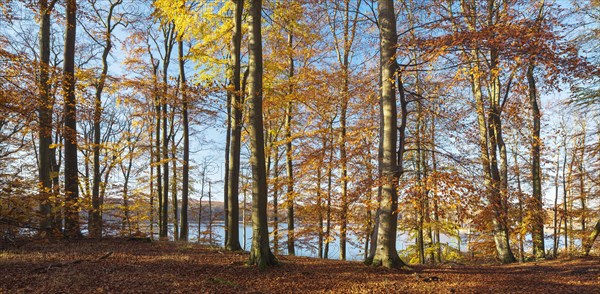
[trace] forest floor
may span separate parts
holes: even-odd
[[[348,292],[420,293],[600,293],[600,258],[578,258],[507,265],[470,265],[452,264],[428,267],[416,266],[409,270],[397,270],[368,267],[359,262],[349,262],[299,257],[279,256],[280,266],[263,270],[245,265],[248,255],[244,253],[233,253],[188,243],[170,242],[147,242],[119,240],[82,240],[69,242],[30,242],[17,247],[0,250],[0,293],[288,293],[327,292],[344,293]]]

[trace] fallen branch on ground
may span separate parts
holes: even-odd
[[[71,261],[51,264],[47,266],[41,267],[36,268],[31,271],[31,273],[45,273],[49,271],[50,269],[54,268],[58,268],[72,265],[77,264],[84,262],[94,262],[92,263],[98,262],[109,257],[113,254],[113,251],[111,251],[98,258],[94,259],[79,259]]]

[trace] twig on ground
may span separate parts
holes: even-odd
[[[39,267],[32,270],[31,273],[47,273],[50,269],[55,268],[63,267],[72,265],[77,264],[84,262],[98,262],[109,257],[113,254],[113,251],[111,251],[96,259],[79,259],[71,261],[51,264],[47,266]]]

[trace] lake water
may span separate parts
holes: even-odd
[[[318,257],[318,236],[297,237],[295,250],[297,256]],[[364,256],[364,235],[359,239],[355,234],[349,234],[347,245],[347,260],[363,261]],[[242,223],[239,225],[240,239],[240,244],[244,250],[249,250],[251,246],[252,234],[252,228],[250,224],[244,227]],[[224,238],[224,222],[215,222],[212,226],[212,244],[218,246],[223,246]],[[287,255],[287,246],[285,242],[287,241],[286,224],[280,224],[279,229],[279,254]],[[399,232],[396,244],[397,250],[403,251],[407,246],[414,245],[414,238],[409,239],[409,235]],[[339,259],[340,249],[338,236],[329,242],[329,259]],[[209,244],[210,238],[208,224],[201,224],[202,236],[201,243]],[[198,224],[190,224],[190,241],[198,241]],[[454,247],[457,247],[456,239],[445,236],[441,236],[442,242]],[[272,227],[269,228],[271,242],[273,240]],[[296,227],[296,233],[304,228]],[[172,227],[170,234],[172,237]],[[245,233],[245,243],[244,240],[244,231]]]

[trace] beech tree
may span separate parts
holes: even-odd
[[[381,137],[383,157],[379,167],[382,178],[382,192],[378,223],[378,232],[377,236],[375,254],[371,262],[375,266],[382,266],[390,268],[403,266],[404,262],[399,257],[396,249],[398,193],[397,187],[401,169],[398,165],[399,157],[403,153],[397,154],[398,127],[397,123],[396,88],[402,86],[395,83],[398,72],[396,57],[397,34],[396,29],[396,19],[393,0],[379,1],[378,10],[380,34],[381,68],[381,98],[380,102],[381,112],[380,124],[382,129]],[[400,136],[405,135],[400,132]]]
[[[263,66],[262,47],[261,18],[262,0],[250,0],[248,21],[249,27],[249,73],[248,84],[249,102],[248,100],[249,129],[251,152],[250,162],[252,169],[252,225],[253,231],[252,246],[248,263],[252,265],[257,265],[261,268],[277,264],[275,257],[271,252],[269,244],[267,221],[267,200],[268,192],[266,178],[263,125],[262,104],[262,88]]]
[[[78,182],[77,136],[77,104],[75,96],[75,48],[77,19],[76,21],[77,4],[76,0],[68,0],[66,4],[66,20],[63,76],[63,90],[65,103],[64,108],[64,164],[65,192],[66,196],[65,203],[65,235],[72,238],[75,238],[81,235],[79,223],[78,202],[79,195]]]
[[[39,12],[40,16],[39,25],[39,48],[40,52],[39,75],[39,86],[40,104],[38,108],[39,129],[38,132],[39,166],[40,198],[41,202],[40,209],[43,215],[41,226],[48,233],[53,230],[57,230],[57,224],[52,223],[54,219],[53,212],[53,203],[50,198],[52,190],[52,182],[51,173],[52,169],[51,158],[52,128],[52,119],[54,106],[51,97],[50,90],[52,86],[49,79],[50,75],[50,53],[51,16],[56,0],[51,1],[41,0],[39,3]]]
[[[241,51],[242,29],[242,19],[244,0],[233,0],[234,6],[234,31],[231,42],[231,73],[232,71],[231,83],[233,87],[232,91],[228,95],[229,99],[228,108],[229,109],[227,121],[230,131],[230,135],[228,138],[229,148],[227,156],[227,168],[226,193],[225,197],[227,206],[226,209],[226,217],[227,225],[226,230],[225,247],[229,250],[241,250],[239,239],[239,189],[240,167],[241,138],[242,120],[243,94],[241,86]]]

